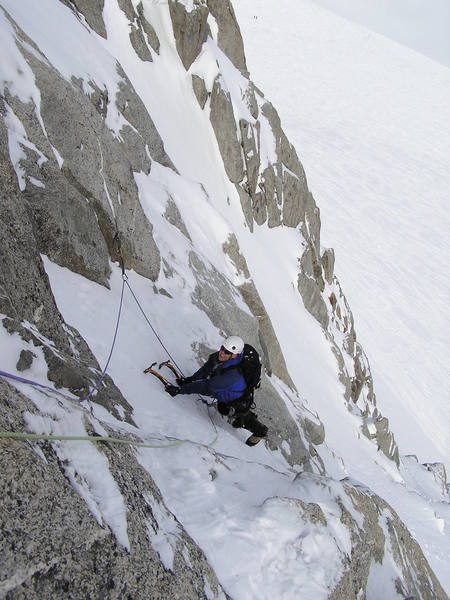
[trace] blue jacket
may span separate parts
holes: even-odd
[[[180,389],[180,394],[200,394],[213,397],[223,403],[228,403],[241,398],[245,391],[246,387],[245,380],[241,372],[237,367],[242,360],[242,353],[234,358],[222,363],[218,359],[218,352],[211,355],[203,366],[195,373],[190,377],[186,378],[185,382]]]

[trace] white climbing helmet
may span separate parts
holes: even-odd
[[[244,341],[240,337],[236,336],[229,336],[223,343],[223,347],[227,350],[233,354],[239,354],[243,351],[244,345]]]

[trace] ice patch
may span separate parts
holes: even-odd
[[[26,132],[21,121],[5,101],[6,114],[4,118],[7,129],[9,154],[11,162],[15,171],[20,190],[23,191],[26,186],[26,176],[24,167],[20,163],[26,160],[27,156],[23,148],[25,147],[35,152],[39,156],[37,163],[39,168],[47,159],[37,148],[33,143],[28,140]],[[44,184],[33,178],[30,178],[40,187],[45,187]]]
[[[28,175],[27,178],[35,187],[41,188],[45,188],[45,184],[39,180],[33,177]]]
[[[158,554],[166,569],[173,571],[174,554],[177,549],[177,545],[180,540],[181,530],[174,517],[161,503],[157,501],[149,494],[144,494],[143,497],[151,509],[155,522],[149,520],[147,524],[147,533],[152,546]]]

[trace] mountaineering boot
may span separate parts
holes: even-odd
[[[260,437],[254,434],[253,434],[245,441],[246,445],[250,446],[254,446],[259,443],[262,439],[265,439],[262,437]]]

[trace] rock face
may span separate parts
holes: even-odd
[[[204,0],[194,0],[192,9],[190,10],[185,6],[181,0],[169,0],[169,8],[173,26],[177,49],[184,66],[188,70],[200,52],[203,44],[206,40],[209,32],[209,28],[207,21],[209,12]]]
[[[104,6],[104,0],[61,0],[77,14],[85,18],[91,28],[102,37],[106,38],[106,30],[102,14]]]
[[[275,109],[249,80],[244,78],[240,86],[242,105],[237,107],[220,71],[210,90],[210,103],[206,103],[206,93],[200,91],[199,82],[195,83],[196,94],[201,106],[210,106],[210,118],[227,175],[236,186],[247,225],[252,232],[255,226],[284,227],[297,228],[301,234],[299,246],[299,269],[297,287],[305,307],[320,324],[336,358],[341,380],[345,387],[345,398],[349,411],[361,418],[361,431],[389,458],[399,463],[398,449],[387,419],[378,411],[369,363],[362,348],[358,343],[352,314],[334,271],[334,252],[330,249],[322,250],[320,242],[320,212],[308,187],[305,173],[294,148],[282,130],[280,119]],[[211,13],[218,19],[219,31],[229,31],[234,18],[224,2],[220,11],[216,2],[209,2]],[[260,307],[250,282],[241,286],[241,293],[254,314],[260,314]],[[269,161],[261,156],[261,140],[268,130],[273,138],[275,150]],[[236,56],[232,53],[231,59],[247,79],[248,75],[238,43]],[[248,117],[238,119],[236,115],[248,110]],[[342,343],[342,332],[345,336]]]
[[[223,89],[220,76],[218,76],[215,81],[211,92],[210,117],[224,163],[226,172],[230,180],[234,183],[238,183],[243,180],[244,172],[241,147],[238,139],[235,120],[232,103],[229,93]]]
[[[243,75],[248,76],[243,42],[238,23],[237,22],[233,7],[230,0],[207,0],[207,5],[218,26],[218,37],[217,42],[219,47],[229,58],[235,67],[239,69]]]
[[[147,112],[124,74],[117,100],[119,104],[124,98],[123,115],[130,125],[125,126],[121,143],[105,127],[101,97],[95,92],[89,97],[75,83],[70,84],[54,69],[46,63],[38,60],[29,52],[22,50],[33,71],[42,96],[40,111],[45,125],[47,138],[39,125],[33,104],[24,104],[6,90],[4,99],[0,99],[2,110],[11,112],[24,122],[28,139],[35,148],[40,148],[40,154],[28,149],[22,164],[27,173],[43,185],[28,185],[22,192],[26,198],[28,208],[36,225],[34,230],[38,239],[40,251],[59,264],[106,285],[109,274],[108,255],[115,259],[113,239],[119,229],[122,236],[122,250],[133,269],[152,279],[156,279],[159,272],[159,253],[152,236],[152,227],[143,213],[132,174],[133,170],[149,171],[151,162],[148,154],[163,164],[172,165],[164,151],[163,144]],[[2,156],[7,157],[6,133],[3,133]],[[55,152],[64,158],[60,169]],[[22,33],[20,39],[27,40]]]
[[[101,375],[99,363],[80,333],[64,321],[55,301],[42,256],[105,287],[110,287],[111,264],[123,257],[127,267],[151,281],[155,292],[173,299],[158,279],[178,276],[175,265],[164,259],[161,222],[176,229],[187,249],[185,253],[193,288],[189,300],[222,335],[237,331],[259,350],[264,366],[257,413],[270,430],[268,445],[304,473],[320,473],[325,479],[325,467],[316,450],[327,436],[320,418],[303,409],[273,325],[235,235],[220,240],[223,257],[235,277],[223,275],[199,250],[175,197],[168,197],[157,225],[150,220],[136,182],[139,174],[162,170],[167,179],[179,176],[152,118],[120,63],[115,65],[117,81],[115,97],[96,81],[64,76],[0,6],[10,26],[22,63],[38,93],[24,97],[13,81],[0,81],[0,323],[9,340],[34,348],[25,350],[11,343],[13,364],[25,377],[38,363],[52,383],[83,399]],[[308,188],[305,173],[294,149],[284,134],[275,109],[249,79],[239,27],[229,0],[169,0],[168,6],[116,0],[128,23],[126,40],[136,61],[155,67],[164,41],[160,22],[171,23],[171,50],[182,62],[208,127],[212,129],[227,179],[236,187],[247,231],[254,232],[259,228],[289,227],[299,233],[297,290],[306,308],[320,324],[335,355],[348,409],[361,420],[361,430],[388,458],[398,462],[398,451],[387,421],[377,410],[368,360],[357,341],[352,315],[334,272],[334,251],[320,249],[320,213]],[[128,543],[86,499],[83,478],[64,453],[66,445],[45,443],[33,448],[24,441],[0,441],[0,491],[2,499],[0,595],[12,598],[67,598],[75,588],[82,597],[137,598],[227,598],[204,554],[166,507],[160,491],[131,448],[86,443],[93,458],[106,465],[123,498]],[[362,528],[346,503],[341,516],[352,540],[351,556],[343,557],[344,576],[332,593],[331,598],[364,598],[372,561],[384,562],[388,547],[398,567],[398,593],[426,598],[446,598],[417,545],[392,510],[369,492],[347,482],[344,491],[365,519]],[[47,417],[51,409],[0,380],[1,430],[24,430],[36,418]],[[120,425],[134,426],[132,407],[108,374],[94,399]],[[106,40],[108,35],[105,1],[65,0],[63,4],[87,27]],[[76,404],[80,427],[91,433],[101,429],[114,436],[113,429]],[[218,32],[214,66],[200,76],[200,57],[215,26]],[[299,502],[297,507],[307,520],[327,528],[327,520],[318,504]],[[223,55],[236,69],[239,94],[234,93],[219,65]],[[171,539],[171,562],[159,552],[154,537]],[[153,185],[152,207],[166,191],[164,178]],[[195,349],[200,360],[214,349],[200,343]],[[268,152],[264,140],[269,136],[274,151]],[[287,407],[286,399],[298,401],[294,409]]]
[[[38,452],[24,443],[2,440],[0,453],[2,510],[0,588],[0,596],[7,598],[93,598],[102,595],[109,598],[210,598],[206,591],[211,590],[214,597],[226,598],[203,554],[166,507],[158,489],[148,474],[139,464],[131,448],[122,447],[119,453],[112,445],[104,445],[100,451],[124,494],[128,516],[127,533],[131,548],[121,545],[105,523],[99,523],[70,483],[59,458],[48,444],[42,445]],[[22,411],[37,411],[30,401],[0,380],[1,429],[23,430]],[[172,564],[162,560],[152,545],[152,535],[172,537]],[[170,532],[167,528],[167,520],[171,521]]]
[[[338,600],[356,597],[369,588],[372,595],[379,584],[371,571],[374,564],[386,566],[389,562],[396,593],[401,597],[408,598],[445,599],[447,595],[424,558],[420,548],[393,509],[383,500],[368,489],[348,482],[343,485],[345,492],[358,512],[363,515],[363,528],[360,527],[349,509],[342,505],[341,521],[349,531],[352,539],[352,549],[351,556],[345,559],[345,573],[340,582],[331,595],[329,599]]]

